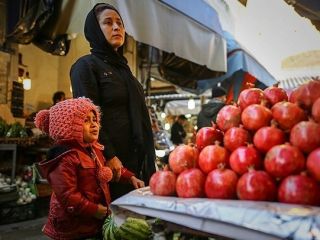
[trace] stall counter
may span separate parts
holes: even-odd
[[[130,212],[161,219],[176,224],[202,232],[216,235],[233,239],[253,240],[260,239],[282,239],[305,240],[320,240],[320,208],[316,207],[288,204],[273,202],[262,202],[231,200],[222,200],[203,198],[185,198],[154,196],[150,191],[149,187],[135,190],[117,199],[111,204],[111,208],[116,217],[117,224],[121,224],[124,219],[123,215],[124,210]]]

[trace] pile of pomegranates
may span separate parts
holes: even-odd
[[[264,90],[253,88],[247,89],[241,92],[237,104],[224,106],[219,112],[217,118],[217,124],[213,123],[212,127],[201,128],[197,133],[195,145],[180,145],[170,153],[168,167],[155,173],[151,178],[149,183],[151,191],[154,195],[169,196],[176,196],[184,198],[203,197],[219,199],[233,199],[259,201],[276,201],[287,203],[320,206],[320,80],[312,80],[293,91],[289,97],[283,89],[276,87],[270,87]]]

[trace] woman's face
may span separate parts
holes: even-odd
[[[120,17],[117,13],[116,11],[109,9],[104,9],[98,17],[98,21],[101,29],[106,39],[112,47],[116,50],[124,44],[125,38],[125,30],[122,21]]]
[[[99,124],[96,116],[93,111],[90,111],[85,118],[85,120],[83,126],[83,141],[86,143],[91,143],[98,140],[99,132]]]

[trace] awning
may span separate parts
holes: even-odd
[[[314,79],[316,79],[320,80],[320,75],[318,76],[309,76],[297,77],[293,77],[285,79],[279,81],[279,87],[283,88],[290,91],[300,86],[301,85],[306,83]]]
[[[176,100],[167,102],[165,106],[164,111],[167,115],[181,115],[190,114],[195,115],[199,114],[199,113],[201,109],[201,101],[197,99],[194,100],[195,105],[193,109],[188,108],[188,101],[190,100]]]
[[[238,44],[230,33],[224,32],[224,36],[227,40],[228,46],[227,73],[219,77],[210,79],[205,79],[198,82],[198,91],[202,92],[207,89],[209,89],[216,85],[217,83],[226,81],[228,79],[233,76],[236,72],[240,71],[249,73],[251,75],[266,86],[270,86],[278,82],[277,81],[251,54],[250,54]]]
[[[227,67],[226,50],[226,42],[220,34],[221,30],[216,11],[202,0],[193,0],[183,1],[183,4],[174,4],[174,1],[144,0],[127,0],[125,1],[109,0],[103,2],[107,2],[114,5],[120,12],[123,18],[127,33],[132,36],[137,41],[150,45],[188,60],[198,64],[207,66],[210,70],[226,72]],[[74,33],[83,33],[83,29],[85,17],[89,10],[97,3],[102,1],[95,0],[93,1],[76,1],[70,19],[70,23],[67,31],[69,34]],[[216,16],[209,19],[205,18],[206,15],[211,16]],[[197,11],[190,11],[196,6]],[[205,21],[211,21],[215,24],[211,24]]]
[[[285,0],[288,4],[293,6],[296,12],[300,15],[309,19],[316,28],[320,31],[320,1],[313,0],[315,1],[307,0]]]

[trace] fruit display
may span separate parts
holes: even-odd
[[[147,222],[146,220],[138,218],[132,217],[127,217],[127,218],[124,223],[123,223],[118,227],[114,220],[112,213],[111,215],[110,215],[106,218],[102,228],[103,236],[104,240],[145,240],[149,239],[152,234],[151,228]]]
[[[316,206],[320,206],[320,84],[320,80],[312,80],[293,91],[289,97],[283,89],[274,86],[263,90],[255,88],[246,89],[240,93],[237,104],[224,106],[217,115],[217,123],[209,127],[202,128],[197,132],[195,145],[180,145],[170,153],[168,169],[156,172],[150,182],[150,190],[154,195],[171,196],[186,198],[202,197],[206,198],[280,202],[292,204],[300,204]]]

